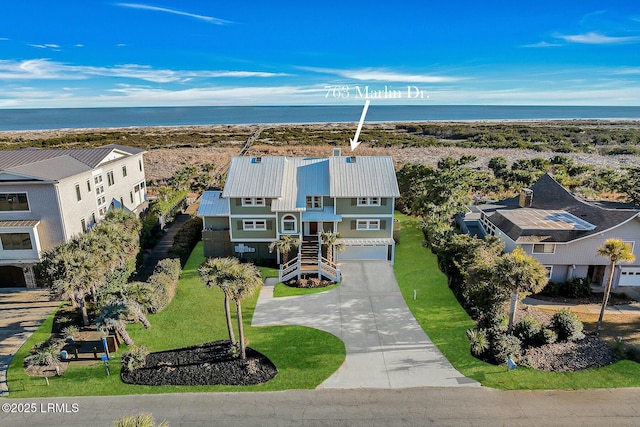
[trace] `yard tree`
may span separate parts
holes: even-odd
[[[255,265],[248,263],[250,264],[240,264],[240,269],[236,271],[237,275],[232,282],[231,288],[232,298],[235,302],[237,319],[240,350],[241,359],[246,359],[245,343],[242,319],[242,313],[241,304],[242,300],[251,296],[262,286],[262,280],[259,271]]]
[[[601,308],[596,328],[596,336],[599,336],[604,314],[610,295],[615,267],[619,262],[633,262],[635,257],[629,245],[625,244],[621,239],[608,239],[598,250],[599,255],[610,260],[610,270],[606,285]]]
[[[231,346],[235,345],[235,339],[230,310],[230,301],[232,298],[232,287],[237,277],[240,273],[241,265],[237,258],[226,257],[224,258],[208,258],[199,268],[199,274],[202,282],[209,288],[217,286],[223,291],[224,297],[224,305],[226,321],[230,344]]]
[[[329,232],[321,231],[321,237],[322,245],[326,246],[327,250],[327,259],[331,262],[335,262],[333,258],[334,252],[342,252],[345,248],[344,244],[338,242],[341,236],[340,233]]]
[[[108,330],[113,330],[119,334],[127,345],[130,346],[135,343],[126,330],[127,319],[131,316],[130,308],[123,302],[117,302],[119,303],[108,304],[104,306],[100,314],[95,320],[98,329],[106,333]]]
[[[521,247],[516,247],[512,252],[502,255],[496,264],[495,273],[493,280],[499,287],[511,293],[511,302],[509,319],[508,334],[512,334],[515,315],[519,294],[521,292],[536,293],[542,290],[548,281],[548,271],[534,258],[527,255]]]
[[[298,238],[294,238],[288,235],[282,235],[280,239],[272,242],[269,245],[269,251],[276,251],[282,255],[281,263],[285,265],[288,261],[289,255],[292,249],[296,248],[300,245],[300,241]]]

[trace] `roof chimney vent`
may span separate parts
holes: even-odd
[[[341,155],[341,148],[333,148],[332,151],[332,156],[336,157],[340,157]]]
[[[532,206],[533,198],[534,195],[532,190],[527,188],[525,188],[521,190],[521,191],[519,199],[519,206],[522,207],[530,207]]]

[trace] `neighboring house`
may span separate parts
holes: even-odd
[[[279,255],[268,250],[269,244],[285,235],[299,238],[303,244],[289,255],[290,261],[281,267],[281,281],[304,274],[319,274],[334,279],[339,278],[339,271],[334,261],[347,260],[387,260],[393,262],[394,255],[393,224],[394,203],[399,194],[392,157],[369,156],[340,156],[340,149],[334,149],[334,155],[328,158],[253,157],[236,157],[232,159],[223,191],[208,191],[204,193],[198,213],[203,219],[203,235],[205,256],[234,255],[243,258],[281,260]],[[340,233],[345,250],[337,255],[337,260],[327,260],[322,257],[319,240],[321,230]]]
[[[524,189],[519,196],[489,204],[470,206],[470,211],[461,222],[463,230],[483,237],[488,234],[497,236],[506,244],[505,251],[510,252],[517,246],[522,247],[528,255],[532,255],[549,270],[550,281],[563,282],[575,277],[587,278],[591,283],[602,286],[608,277],[610,261],[596,253],[607,239],[615,238],[622,240],[631,247],[636,257],[635,263],[618,265],[614,274],[613,286],[640,286],[640,210],[632,208],[622,209],[609,209],[576,197],[552,178],[546,174],[528,189]]]
[[[144,150],[114,144],[97,148],[52,150],[48,149],[27,149],[0,151],[0,286],[20,286],[35,287],[33,266],[40,261],[41,252],[88,230],[105,215],[109,208],[124,208],[138,214],[147,207],[145,177],[143,159]]]

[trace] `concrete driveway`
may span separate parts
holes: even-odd
[[[343,280],[338,288],[318,294],[281,298],[273,298],[272,280],[261,291],[252,322],[252,326],[298,325],[311,327],[328,332],[343,340],[346,347],[346,359],[342,366],[318,388],[373,388],[388,389],[437,386],[480,386],[477,382],[465,377],[453,368],[422,330],[403,300],[390,263],[379,261],[349,261],[341,264]]]
[[[11,288],[0,289],[0,396],[8,395],[8,391],[6,379],[6,371],[13,356],[21,346],[42,323],[55,309],[61,303],[57,301],[50,301],[48,291],[39,289]]]

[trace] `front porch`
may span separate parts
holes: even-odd
[[[304,236],[298,249],[297,256],[280,266],[279,277],[279,281],[284,282],[294,278],[300,279],[304,276],[316,275],[320,278],[325,278],[338,283],[341,279],[341,274],[339,269],[335,263],[323,256],[322,249],[322,243],[319,232],[314,236]]]

